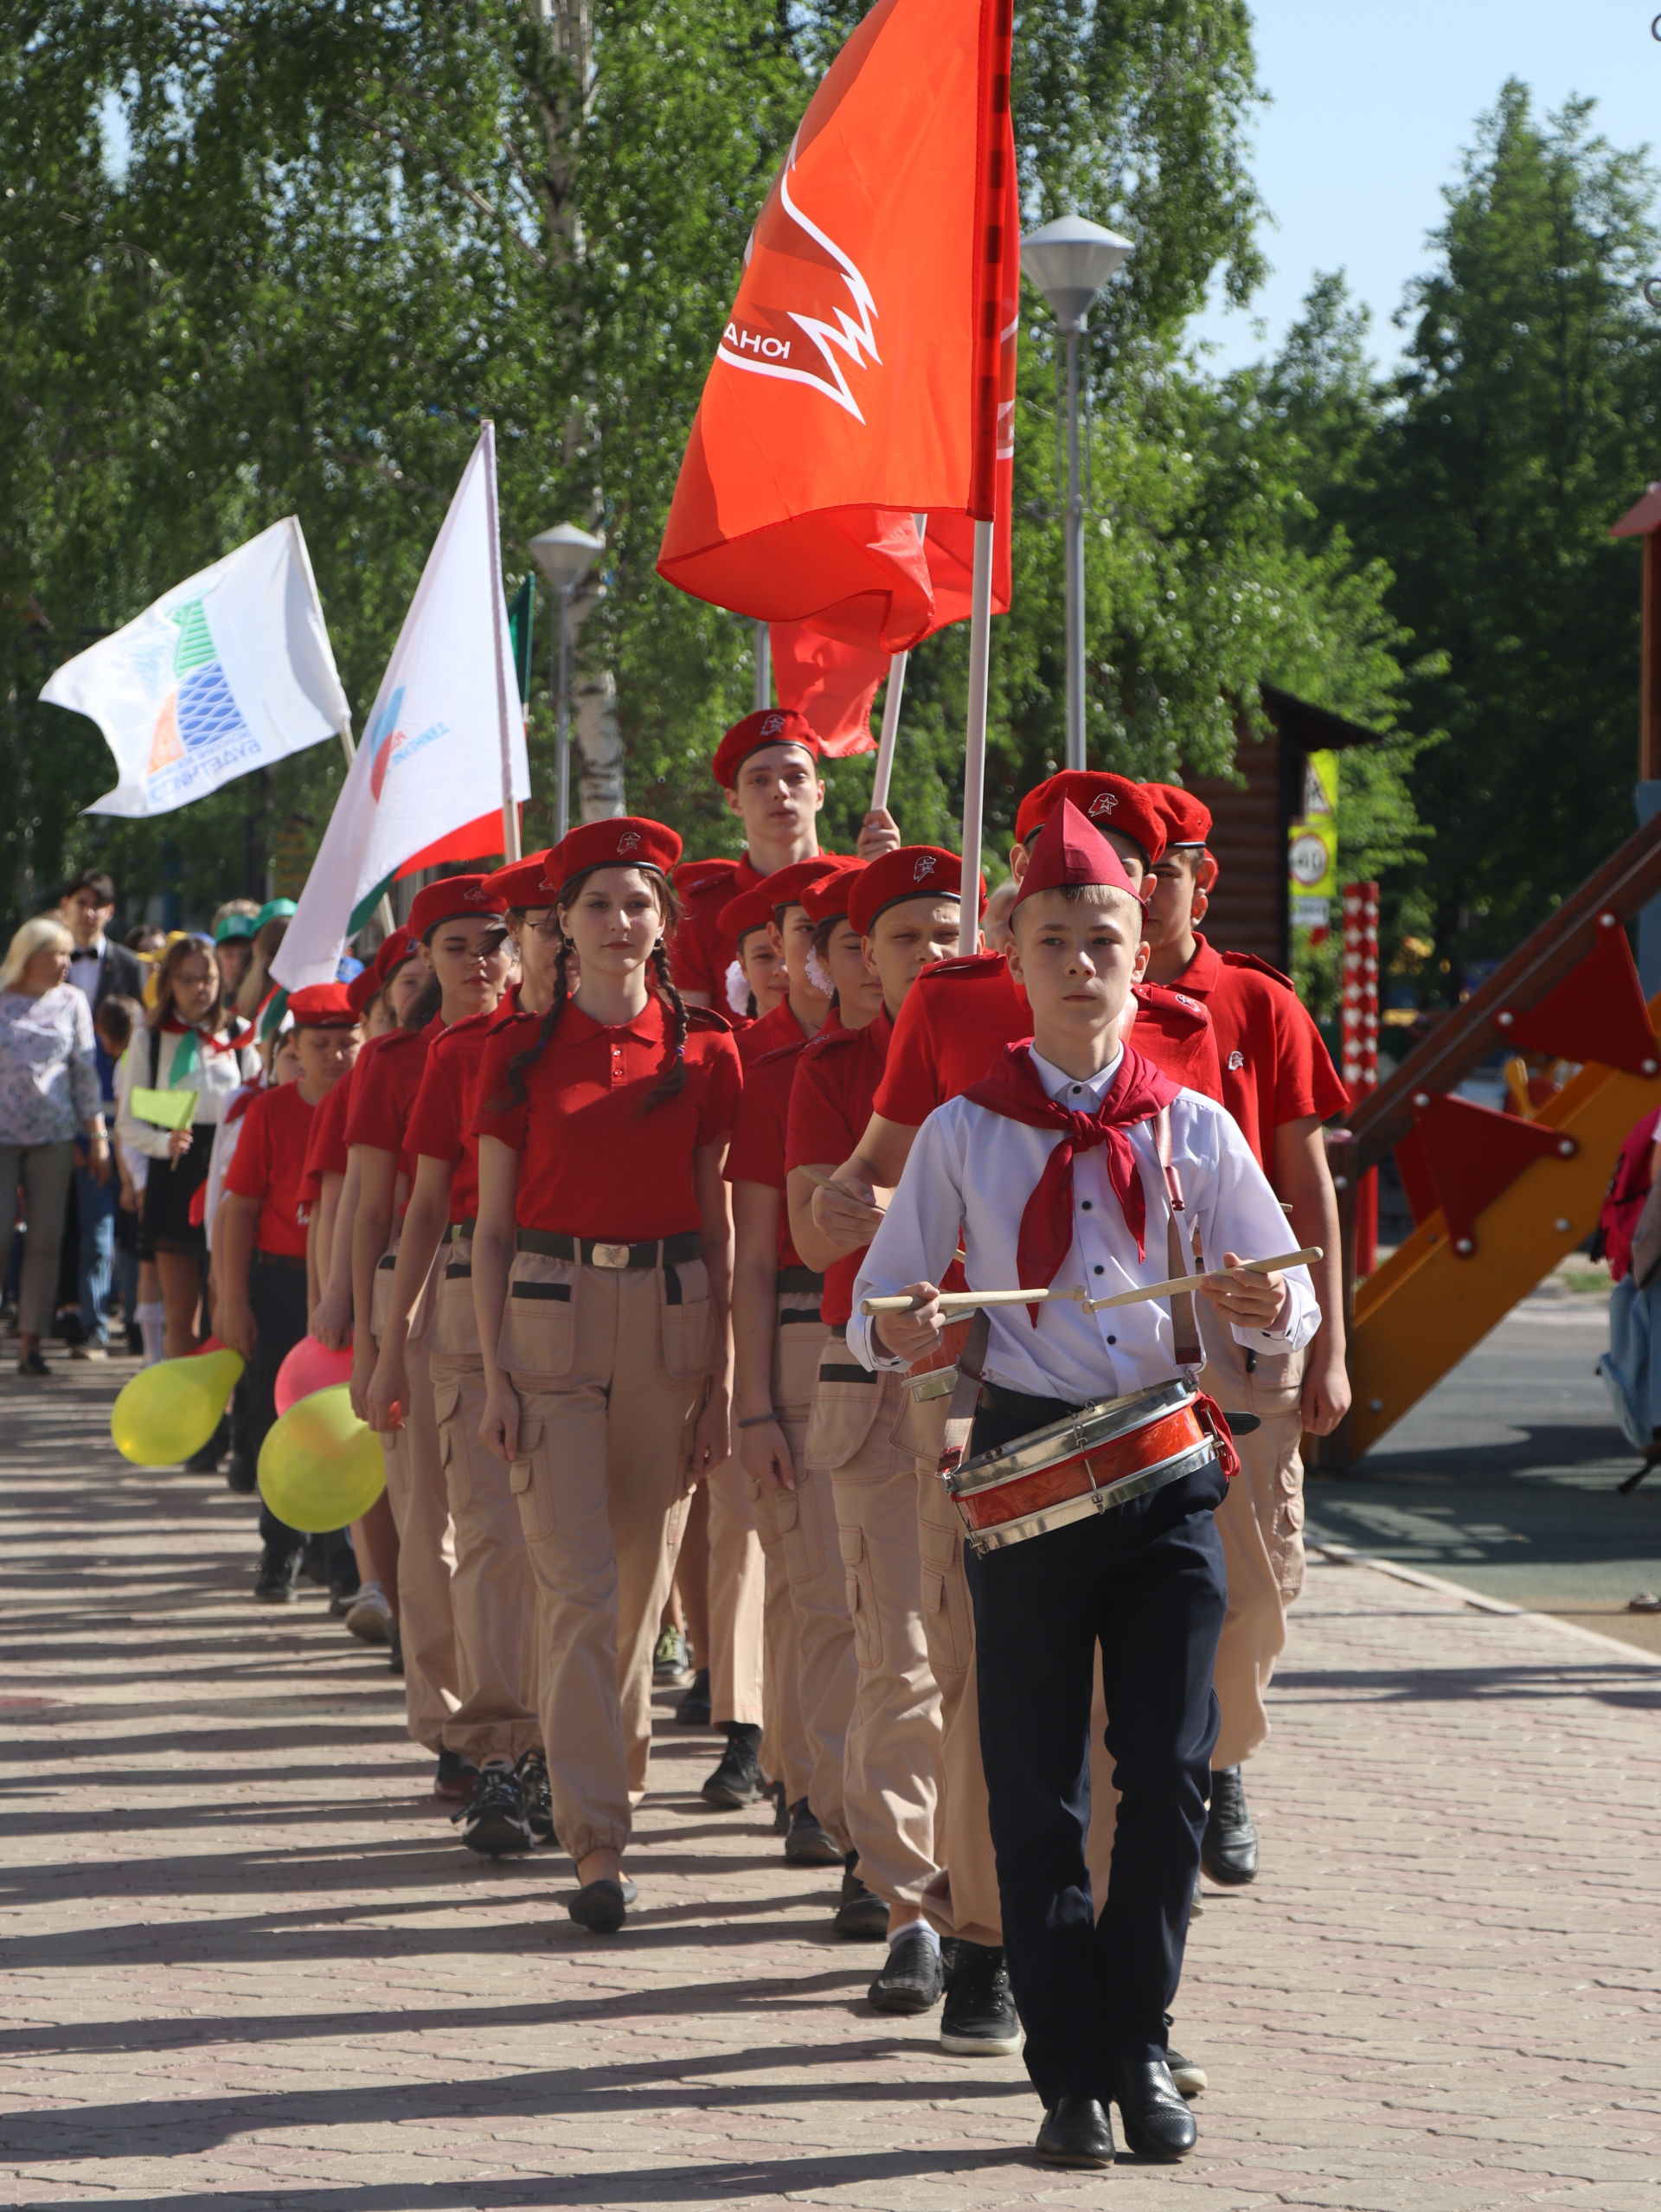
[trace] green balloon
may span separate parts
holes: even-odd
[[[147,1467],[180,1463],[192,1456],[211,1438],[245,1365],[240,1354],[222,1348],[212,1353],[160,1362],[142,1369],[123,1387],[111,1411],[111,1435],[119,1451],[131,1463]]]
[[[294,1401],[269,1430],[258,1458],[258,1482],[262,1498],[273,1514],[290,1527],[309,1534],[339,1529],[366,1513],[385,1487],[385,1459],[379,1437],[351,1411],[349,1387],[341,1383]]]

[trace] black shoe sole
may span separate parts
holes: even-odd
[[[820,1842],[805,1843],[792,1848],[792,1841],[787,1836],[783,1855],[786,1862],[793,1865],[819,1867],[841,1865],[845,1856],[827,1836]]]
[[[625,1922],[627,1905],[634,1901],[635,1890],[632,1882],[620,1885],[604,1880],[586,1886],[568,1901],[568,1909],[571,1920],[593,1933],[608,1933],[618,1932]]]
[[[298,1593],[293,1587],[290,1587],[279,1590],[256,1589],[253,1594],[254,1602],[267,1605],[285,1605],[293,1603]]]
[[[507,1817],[478,1821],[465,1831],[462,1840],[468,1850],[493,1860],[503,1856],[529,1854],[533,1848],[533,1838],[528,1828]]]
[[[993,2036],[973,2036],[959,2028],[952,2028],[943,2018],[939,2038],[940,2049],[955,2055],[974,2057],[1002,2057],[1017,2055],[1022,2048],[1022,2038],[1018,2027],[1010,2034]]]
[[[888,1907],[878,1900],[874,1901],[875,1908],[863,1904],[839,1907],[834,1917],[833,1924],[837,1935],[850,1940],[888,1940]]]
[[[1225,1887],[1247,1886],[1257,1878],[1258,1869],[1255,1865],[1248,1869],[1244,1869],[1209,1856],[1202,1850],[1202,1869],[1208,1878],[1219,1886]]]
[[[868,1991],[868,1999],[874,2011],[884,2015],[914,2016],[933,2010],[941,2000],[943,1987],[930,1994],[920,1988],[911,1989],[901,1988],[880,1991],[875,1983]]]
[[[1060,2152],[1035,2145],[1031,2155],[1036,2161],[1051,2168],[1078,2170],[1109,2170],[1116,2164],[1113,2156],[1096,2156],[1089,2154]]]
[[[759,1787],[752,1788],[747,1794],[731,1786],[711,1782],[704,1785],[700,1792],[701,1798],[712,1809],[728,1811],[746,1809],[761,1801],[766,1793]],[[837,1863],[840,1863],[841,1854],[837,1854]]]

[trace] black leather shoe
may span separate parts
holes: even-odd
[[[717,1767],[703,1785],[700,1794],[707,1804],[719,1810],[743,1809],[757,1802],[765,1793],[760,1766],[760,1728],[754,1724],[731,1722],[727,1725],[728,1747]]]
[[[1204,1872],[1220,1885],[1241,1886],[1254,1881],[1259,1869],[1259,1838],[1247,1805],[1239,1765],[1213,1771],[1211,1802],[1200,1852]]]
[[[842,1864],[843,1855],[815,1816],[805,1798],[789,1808],[784,1848],[784,1857],[792,1864],[820,1866]]]
[[[1187,2106],[1174,2083],[1165,2058],[1158,2055],[1117,2063],[1114,2093],[1127,2145],[1137,2156],[1168,2163],[1186,2156],[1195,2146],[1198,2130]]]
[[[1114,2141],[1108,2110],[1095,2099],[1069,2094],[1060,2098],[1047,2113],[1034,2145],[1036,2158],[1046,2164],[1081,2169],[1101,2169],[1113,2165]]]
[[[1184,2098],[1190,2098],[1203,2092],[1209,2087],[1209,2076],[1202,2064],[1182,2055],[1168,2042],[1166,2061],[1175,2087]],[[1168,2032],[1172,2024],[1171,2016],[1166,2014],[1164,2023]]]
[[[293,1601],[299,1561],[298,1551],[283,1551],[268,1543],[264,1548],[257,1572],[253,1593],[255,1601],[266,1604],[288,1604]]]
[[[952,1944],[946,1968],[947,1978],[940,2038],[941,2049],[960,2055],[983,2057],[1010,2055],[1021,2049],[1022,2033],[1002,1947],[984,1946],[960,1939]]]
[[[837,1934],[853,1940],[886,1940],[888,1928],[888,1907],[885,1902],[867,1887],[857,1872],[857,1854],[851,1851],[846,1856],[838,1907],[832,1921]]]
[[[567,1901],[570,1919],[594,1933],[615,1933],[625,1924],[627,1906],[637,1901],[638,1890],[632,1881],[616,1882],[601,1878],[585,1886]]]
[[[886,2014],[914,2015],[927,2011],[940,2000],[944,1986],[944,1972],[939,1945],[920,1928],[914,1927],[905,1929],[891,1941],[885,1965],[869,1986],[868,1997],[874,2010]]]
[[[711,1702],[709,1670],[701,1668],[696,1673],[692,1683],[678,1701],[676,1708],[675,1719],[677,1725],[697,1728],[709,1728],[711,1722]]]

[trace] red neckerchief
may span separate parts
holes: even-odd
[[[198,1041],[198,1047],[215,1055],[240,1049],[252,1039],[253,1025],[240,1022],[240,1018],[221,1035],[216,1035],[202,1029],[197,1025],[184,1023],[174,1015],[170,1015],[159,1025],[163,1035],[180,1035],[195,1028]]]
[[[1073,1241],[1073,1163],[1079,1153],[1106,1146],[1108,1177],[1141,1260],[1145,1253],[1145,1202],[1135,1154],[1126,1132],[1131,1125],[1154,1118],[1178,1095],[1180,1087],[1128,1045],[1124,1048],[1120,1067],[1100,1107],[1090,1114],[1070,1111],[1048,1094],[1030,1055],[1029,1042],[1010,1043],[991,1075],[963,1094],[972,1102],[1024,1125],[1057,1132],[1061,1140],[1053,1148],[1022,1215],[1017,1247],[1017,1276],[1021,1288],[1046,1288],[1053,1282]],[[1033,1327],[1038,1324],[1040,1308],[1036,1304],[1028,1310]]]

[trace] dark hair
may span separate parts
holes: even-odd
[[[140,922],[127,932],[122,942],[127,949],[139,952],[147,939],[155,939],[164,944],[166,933],[156,925]]]
[[[85,890],[94,893],[99,905],[112,907],[116,902],[116,893],[112,880],[107,873],[99,869],[89,869],[83,871],[64,883],[59,894],[59,904],[62,904],[79,891]]]
[[[642,1103],[643,1115],[666,1102],[683,1090],[687,1080],[683,1049],[689,1026],[688,1011],[670,973],[665,944],[661,937],[650,956],[655,991],[672,1017],[673,1033],[670,1056],[659,1080]],[[491,1101],[492,1110],[502,1111],[526,1102],[526,1076],[553,1035],[569,996],[568,962],[573,948],[569,936],[563,936],[556,956],[554,997],[532,1043],[512,1059],[508,1067],[508,1098]],[[666,933],[678,917],[678,901],[671,882],[652,871],[651,876],[662,924]],[[561,915],[569,910],[588,878],[598,870],[593,868],[580,871],[561,887],[555,904]]]
[[[172,997],[174,973],[185,958],[196,955],[210,962],[216,982],[215,997],[205,1025],[212,1030],[227,1026],[227,1011],[222,1000],[222,981],[215,946],[189,934],[176,939],[164,952],[157,968],[153,1003],[147,1017],[150,1028],[159,1030],[173,1013]]]
[[[441,1008],[443,991],[441,981],[433,969],[428,968],[420,989],[401,1018],[400,1028],[410,1031],[419,1030],[426,1027]]]
[[[106,1035],[109,1042],[125,1050],[136,1027],[144,1020],[144,1010],[140,1001],[124,995],[115,994],[104,998],[93,1012],[94,1032]]]

